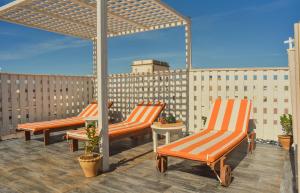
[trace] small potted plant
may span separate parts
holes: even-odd
[[[98,172],[102,164],[102,157],[99,153],[95,153],[95,151],[98,147],[100,138],[96,131],[96,129],[95,122],[89,124],[85,130],[86,130],[86,134],[88,138],[88,141],[86,141],[85,146],[85,154],[79,157],[78,160],[83,171],[85,176],[88,177],[94,177],[98,175]]]
[[[167,116],[165,118],[161,118],[159,121],[159,124],[164,125],[166,127],[173,126],[177,126],[182,125],[185,123],[181,120],[176,120],[176,117],[173,115],[171,114]]]
[[[292,125],[292,115],[290,114],[285,114],[280,117],[280,123],[282,127],[283,135],[278,135],[278,140],[281,145],[284,149],[289,150],[293,142],[292,133],[293,128]]]

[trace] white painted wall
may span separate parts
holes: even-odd
[[[256,130],[258,138],[277,140],[277,135],[281,133],[281,129],[279,116],[284,113],[292,113],[291,104],[289,73],[288,68],[250,68],[246,69],[193,69],[188,76],[185,70],[135,74],[114,74],[109,76],[108,81],[108,88],[109,100],[114,102],[110,115],[115,117],[119,121],[127,117],[136,104],[142,100],[161,100],[168,104],[164,113],[171,113],[184,120],[188,117],[190,128],[189,132],[197,132],[203,127],[201,117],[207,115],[212,103],[217,97],[228,98],[242,98],[246,97],[253,100],[253,111],[252,116],[256,121]],[[2,135],[9,133],[14,132],[17,123],[31,122],[45,120],[74,116],[92,100],[93,90],[93,79],[89,77],[63,76],[29,75],[0,73],[0,100],[0,130]],[[187,106],[188,102],[190,106],[188,110]],[[189,86],[187,85],[189,76]]]
[[[39,121],[50,120],[75,116],[93,100],[92,97],[93,86],[91,77],[48,75],[34,75],[16,74],[0,73],[0,135],[4,135],[14,133],[18,123],[22,123]]]

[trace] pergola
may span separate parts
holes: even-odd
[[[191,24],[190,19],[182,15],[161,1],[159,0],[16,0],[0,8],[0,20],[22,25],[43,30],[85,39],[93,40],[96,44],[97,50],[96,54],[97,84],[97,90],[99,118],[98,124],[101,128],[102,141],[100,150],[103,155],[103,170],[108,170],[109,166],[108,116],[107,107],[107,38],[110,37],[120,36],[149,31],[180,26],[185,26],[186,60],[186,66],[187,70],[191,69]]]

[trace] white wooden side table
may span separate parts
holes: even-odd
[[[169,127],[162,126],[158,124],[154,124],[150,127],[152,128],[153,144],[153,149],[155,153],[158,146],[158,134],[166,136],[165,137],[165,144],[169,144],[171,141],[171,135],[175,135],[175,134],[179,135],[180,139],[183,135],[183,134],[182,130],[187,127],[184,124],[180,125],[172,126],[167,126]]]

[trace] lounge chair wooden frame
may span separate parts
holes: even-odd
[[[236,148],[241,144],[244,142],[248,142],[248,137],[245,137],[228,151],[215,161],[213,162],[208,162],[196,161],[201,164],[205,164],[210,167],[217,177],[219,181],[223,186],[227,187],[230,185],[232,178],[231,168],[230,166],[225,164],[225,160],[226,160],[228,154],[229,154]],[[156,154],[156,166],[158,171],[162,173],[166,172],[167,171],[168,163],[168,156]],[[251,153],[254,149],[254,146],[249,144],[250,145],[248,147]],[[183,159],[181,157],[177,157],[175,158],[179,158]],[[176,157],[174,156],[169,156],[172,157]]]
[[[208,160],[207,158],[207,161],[198,160],[195,158],[183,157],[179,155],[166,153],[158,151],[156,155],[156,166],[157,170],[161,173],[163,173],[167,171],[168,163],[168,157],[174,157],[178,158],[191,160],[196,161],[201,164],[205,164],[205,165],[209,166],[216,176],[219,181],[223,186],[227,187],[231,184],[232,176],[231,167],[225,163],[225,161],[228,155],[229,154],[240,145],[244,142],[248,144],[247,151],[247,153],[251,152],[252,153],[255,147],[255,132],[253,131],[249,133],[242,138],[238,141],[229,149],[225,151],[216,158],[213,160]],[[249,121],[249,114],[250,116],[251,106],[251,101],[250,103],[249,112],[244,115],[248,116],[248,118],[246,121]],[[248,128],[248,123],[246,123],[246,128]],[[177,142],[172,142],[175,143]]]

